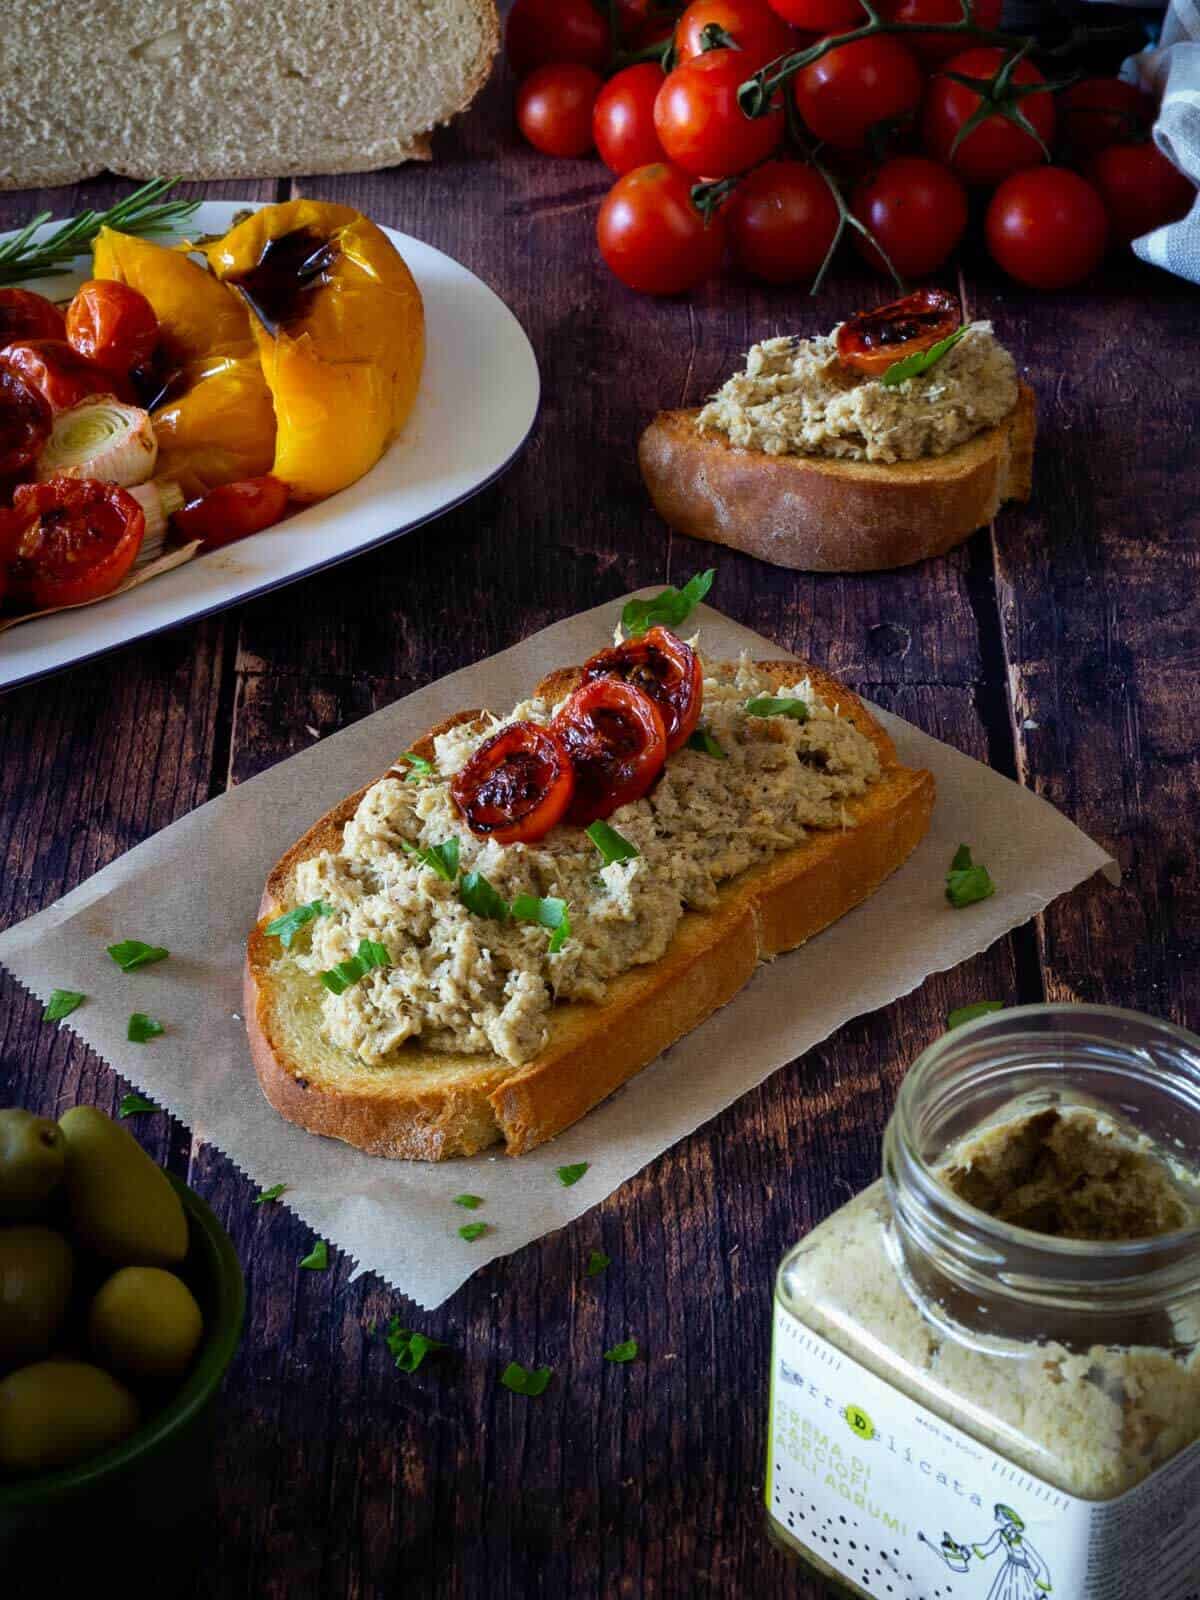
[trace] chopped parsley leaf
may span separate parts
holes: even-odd
[[[127,1034],[127,1039],[131,1042],[143,1043],[164,1033],[164,1025],[144,1014],[136,1012],[130,1015]]]
[[[961,909],[990,897],[995,893],[995,886],[986,867],[973,863],[971,849],[961,844],[954,857],[946,881],[946,897],[955,909]]]
[[[589,1168],[589,1162],[582,1162],[559,1167],[556,1170],[556,1174],[561,1184],[566,1187],[572,1186],[582,1178]]]
[[[329,1264],[328,1259],[328,1245],[324,1239],[317,1239],[314,1243],[310,1253],[299,1262],[299,1266],[304,1269],[318,1271],[327,1270]]]
[[[118,1119],[123,1119],[136,1114],[148,1112],[157,1112],[160,1108],[152,1101],[137,1093],[127,1093],[121,1099],[118,1109]]]
[[[633,1361],[639,1353],[639,1345],[636,1339],[631,1338],[616,1345],[604,1353],[604,1360],[618,1364],[623,1364]]]
[[[133,971],[144,966],[158,962],[168,957],[169,952],[166,948],[151,946],[139,940],[129,939],[107,947],[107,952],[117,965],[125,972]]]
[[[71,991],[55,988],[52,992],[43,1013],[43,1021],[58,1021],[73,1013],[88,997],[81,992]]]
[[[332,914],[332,908],[319,898],[299,906],[275,918],[266,925],[265,932],[268,936],[278,937],[285,949],[289,949],[298,931],[317,917]]]
[[[980,1001],[950,1011],[947,1018],[947,1029],[951,1030],[977,1018],[1006,1008],[1003,1002],[996,1001]]]
[[[506,1366],[500,1378],[500,1383],[515,1393],[530,1396],[539,1396],[545,1391],[552,1375],[552,1369],[545,1366],[531,1370],[514,1361]]]

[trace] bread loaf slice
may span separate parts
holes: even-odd
[[[518,1068],[491,1054],[455,1057],[406,1044],[391,1067],[368,1066],[326,1042],[320,1031],[321,989],[265,932],[265,923],[298,900],[292,888],[299,862],[323,850],[336,850],[365,790],[350,797],[325,816],[281,858],[269,878],[247,952],[244,1007],[253,1062],[266,1099],[289,1120],[381,1156],[427,1160],[469,1155],[503,1140],[509,1154],[526,1153],[569,1126],[728,1000],[747,982],[759,962],[800,945],[867,897],[903,862],[927,831],[934,797],[933,775],[900,766],[891,740],[854,694],[818,670],[793,661],[763,664],[775,686],[782,688],[808,676],[818,699],[840,708],[875,745],[881,759],[881,779],[845,807],[855,825],[835,832],[815,831],[800,845],[728,881],[712,911],[686,912],[662,960],[630,969],[611,984],[604,1004],[561,1003],[552,1010],[548,1040],[538,1057]],[[430,760],[436,735],[481,713],[466,711],[427,733],[412,749]],[[537,691],[552,700],[571,686],[571,677],[554,673]]]
[[[673,528],[688,535],[732,546],[766,561],[798,570],[839,572],[896,568],[944,553],[994,518],[1004,501],[1029,499],[1037,409],[1032,389],[1020,383],[1017,405],[1007,419],[941,456],[887,464],[766,453],[732,446],[723,435],[697,431],[695,409],[661,412],[643,433],[639,446],[640,468],[657,510]]]
[[[98,0],[82,19],[77,8],[44,0],[5,0],[0,57],[8,89],[0,102],[0,189],[67,184],[108,170],[130,178],[175,177],[200,180],[359,171],[430,156],[430,131],[469,105],[488,78],[500,35],[494,0],[273,0],[269,3],[201,0]]]

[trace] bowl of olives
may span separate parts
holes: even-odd
[[[93,1107],[76,1106],[56,1122],[19,1109],[0,1110],[0,1535],[10,1535],[84,1500],[113,1499],[152,1523],[179,1501],[179,1490],[206,1452],[215,1395],[239,1343],[244,1311],[244,1279],[231,1242],[215,1216],[196,1194],[156,1165],[127,1130]]]

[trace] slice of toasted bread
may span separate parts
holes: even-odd
[[[901,567],[945,552],[993,519],[1004,501],[1030,497],[1036,412],[1033,390],[1021,383],[1017,403],[1008,419],[941,456],[890,464],[773,455],[732,446],[723,435],[697,431],[695,409],[661,412],[643,433],[639,446],[639,464],[656,508],[673,528],[692,536],[729,545],[777,565],[812,571],[856,571]]]
[[[845,807],[854,825],[838,832],[820,832],[725,884],[713,911],[686,913],[661,961],[633,968],[613,981],[603,1004],[561,1003],[552,1010],[547,1042],[536,1059],[515,1068],[492,1054],[455,1057],[407,1044],[388,1067],[369,1067],[326,1041],[320,1032],[321,989],[265,932],[265,922],[296,901],[293,884],[298,863],[322,850],[336,850],[363,791],[340,803],[286,853],[271,874],[262,901],[260,922],[249,939],[245,978],[245,1011],[253,1061],[266,1098],[281,1114],[312,1131],[340,1138],[377,1155],[430,1160],[473,1153],[503,1139],[510,1154],[523,1154],[562,1131],[738,992],[760,961],[800,945],[872,893],[905,859],[927,831],[934,795],[932,775],[900,766],[891,740],[853,693],[815,669],[792,661],[762,664],[778,688],[808,676],[819,699],[842,710],[877,746],[882,778]],[[430,759],[436,734],[481,713],[466,711],[427,733],[412,749]],[[545,679],[538,692],[552,700],[571,685],[571,671]]]

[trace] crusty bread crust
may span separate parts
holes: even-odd
[[[1033,390],[1020,383],[1016,408],[1002,423],[940,457],[889,465],[796,456],[779,456],[733,447],[723,435],[697,433],[695,410],[661,412],[646,429],[639,443],[640,468],[657,510],[672,527],[688,535],[733,546],[770,563],[801,570],[849,571],[897,568],[943,553],[992,520],[1005,500],[1027,500],[1031,492],[1036,406]]]
[[[278,942],[265,936],[264,923],[286,906],[296,865],[321,849],[336,849],[364,790],[340,803],[283,856],[269,878],[257,927],[249,938],[245,978],[245,1010],[252,1057],[265,1096],[281,1114],[311,1131],[337,1137],[377,1155],[430,1160],[475,1152],[502,1139],[511,1155],[523,1154],[561,1132],[736,994],[760,961],[797,947],[871,894],[908,856],[927,831],[934,798],[933,775],[900,766],[891,739],[854,694],[819,670],[794,661],[761,664],[778,688],[808,675],[819,698],[846,714],[876,744],[883,770],[880,781],[845,808],[855,825],[840,832],[814,832],[796,849],[783,853],[723,886],[713,911],[686,913],[664,957],[653,965],[633,968],[612,982],[605,1004],[565,1003],[554,1007],[546,1046],[536,1059],[516,1069],[493,1056],[453,1057],[407,1048],[396,1069],[365,1069],[324,1045],[320,1053],[339,1059],[336,1071],[296,1055],[293,997],[280,985]],[[538,693],[554,700],[573,686],[579,669],[564,669],[539,684]],[[481,714],[467,710],[430,731],[412,749],[429,758],[438,732]]]

